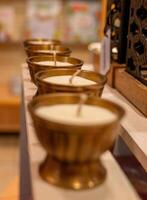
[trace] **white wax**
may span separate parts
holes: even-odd
[[[50,121],[64,124],[79,125],[98,125],[107,123],[112,122],[115,120],[116,120],[116,115],[110,111],[104,108],[96,106],[87,105],[83,105],[82,108],[81,115],[79,116],[76,115],[78,106],[78,104],[57,104],[59,105],[47,106],[43,106],[36,109],[36,114],[40,117],[47,120],[51,120]]]
[[[47,45],[51,44],[51,42],[49,41],[45,41],[39,40],[41,41],[37,40],[39,41],[35,40],[37,41],[33,40],[35,41],[31,41],[31,44],[35,44],[42,45],[40,44]]]
[[[44,79],[43,80],[50,83],[64,85],[71,85],[69,81],[69,79],[73,76],[69,75],[65,75],[61,76],[56,76],[48,77]],[[82,77],[76,76],[75,76],[72,81],[72,85],[75,86],[85,86],[94,85],[97,83],[95,82]]]
[[[53,61],[41,61],[37,62],[34,62],[37,64],[47,66],[54,66],[55,64],[55,62]],[[68,62],[65,62],[57,61],[56,64],[57,67],[68,66],[72,66],[72,64]]]
[[[44,53],[49,53],[53,54],[54,52],[59,53],[61,51],[53,50],[37,50],[37,52]]]

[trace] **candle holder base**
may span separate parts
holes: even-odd
[[[100,160],[95,161],[83,162],[69,163],[65,162],[61,162],[58,160],[49,156],[47,156],[44,162],[40,165],[39,172],[42,178],[49,183],[63,188],[66,189],[71,189],[76,190],[92,188],[99,185],[103,183],[106,177],[106,171],[102,164],[101,164]]]

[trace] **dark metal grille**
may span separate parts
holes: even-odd
[[[130,14],[129,25],[128,41],[127,52],[127,71],[138,79],[143,83],[146,85],[147,85],[147,0],[131,0]]]
[[[114,62],[120,63],[124,63],[126,62],[126,58],[127,40],[128,28],[129,18],[130,4],[130,0],[108,0],[107,17],[107,22],[106,27],[110,26],[111,30],[111,61]]]

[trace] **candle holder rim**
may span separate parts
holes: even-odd
[[[36,46],[28,46],[24,48],[26,52],[37,53],[43,53],[43,50],[48,52],[44,52],[47,54],[51,54],[49,55],[53,54],[50,52],[49,51],[53,50],[56,50],[57,52],[57,54],[68,53],[70,54],[72,51],[69,47],[63,45],[57,44],[53,45],[54,46],[53,48],[55,49],[52,49],[52,45],[53,44],[42,44],[44,45]],[[44,49],[45,47],[48,49]]]
[[[59,125],[63,127],[63,128],[66,126],[70,128],[74,128],[72,127],[79,128],[96,128],[96,127],[100,128],[106,126],[110,126],[122,119],[122,118],[125,114],[125,110],[119,105],[114,102],[113,102],[109,100],[103,99],[96,97],[98,98],[90,97],[88,95],[88,97],[85,103],[86,105],[92,105],[86,103],[88,100],[92,100],[93,101],[96,99],[99,103],[103,103],[103,104],[112,106],[113,108],[117,109],[117,118],[114,120],[110,122],[99,124],[98,125],[94,124],[91,125],[87,124],[81,124],[76,125],[71,123],[69,124],[61,122],[59,122],[55,120],[52,121],[41,117],[36,114],[35,115],[36,104],[35,102],[42,101],[40,100],[45,100],[51,97],[61,98],[62,97],[64,98],[68,96],[68,97],[73,98],[71,97],[76,98],[77,96],[80,100],[80,96],[79,94],[67,93],[59,93],[53,94],[54,93],[50,94],[46,94],[39,96],[38,96],[31,100],[28,104],[28,109],[31,114],[32,115],[37,119],[42,120],[47,123],[55,124],[53,125],[55,126]],[[77,104],[78,102],[76,103],[69,103],[72,104]],[[103,106],[103,108],[107,108],[109,107],[105,107]],[[97,105],[93,104],[91,104],[95,106]],[[51,105],[55,105],[57,104],[53,104]],[[80,132],[76,133],[79,134],[79,133]],[[34,105],[35,103],[35,106],[32,105]],[[111,110],[110,108],[109,111]],[[62,102],[61,104],[63,104]],[[74,134],[76,134],[75,132]]]
[[[33,46],[37,45],[36,46],[41,44],[33,44],[32,42],[42,41],[42,42],[46,41],[44,42],[50,42],[52,45],[52,43],[55,44],[53,43],[58,44],[62,44],[60,40],[56,39],[52,39],[42,38],[29,38],[31,39],[27,39],[23,41],[23,43],[25,47],[28,46],[35,45]]]
[[[85,73],[89,74],[87,73],[95,74],[100,77],[100,80],[99,81],[101,85],[98,85],[100,84],[96,81],[95,81],[96,83],[89,85],[81,85],[83,86],[73,85],[71,84],[67,85],[55,83],[51,83],[43,80],[40,76],[41,75],[44,73],[44,74],[48,72],[48,73],[52,71],[58,72],[59,70],[65,72],[63,71],[67,72],[66,71],[76,72],[78,70],[72,69],[45,69],[47,70],[42,70],[36,73],[35,76],[35,80],[41,82],[42,82],[48,85],[53,86],[63,86],[71,88],[80,88],[78,89],[82,88],[80,89],[85,88],[89,88],[89,89],[95,86],[99,86],[99,89],[104,87],[104,85],[107,81],[107,77],[99,73],[97,73],[93,71],[85,70],[81,70],[81,72],[76,76],[83,77],[79,75],[81,74],[80,73]],[[90,79],[86,78],[89,80],[92,80]],[[51,77],[53,76],[48,76]]]
[[[51,56],[47,56],[43,55],[45,56],[32,56],[26,59],[26,61],[28,64],[32,64],[36,66],[47,67],[56,67],[53,65],[41,65],[37,63],[37,60],[33,62],[32,59],[37,59],[41,58],[42,60],[40,61],[54,61],[54,56],[50,55]],[[69,59],[70,61],[71,59],[78,62],[79,63],[74,64],[70,62],[68,62],[74,65],[72,66],[81,66],[85,63],[83,61],[79,59],[74,57],[64,56],[59,56],[57,55],[56,57],[57,61],[61,61],[62,60],[67,59],[67,61],[65,61],[66,63]],[[67,67],[65,66],[67,65],[63,66],[61,67]],[[47,60],[47,59],[51,59],[52,60]]]

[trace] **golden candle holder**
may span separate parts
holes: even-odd
[[[70,56],[71,52],[72,51],[68,48],[60,45],[47,45],[41,44],[43,45],[35,46],[30,46],[25,48],[25,50],[27,54],[28,57],[37,56],[49,56],[54,54],[55,51],[57,55],[60,56]]]
[[[70,83],[70,79],[68,84],[67,85],[54,83],[46,82],[44,79],[55,76],[58,76],[71,75],[75,74],[76,70],[74,69],[52,69],[50,70],[46,70],[39,72],[35,75],[36,84],[38,88],[38,94],[54,93],[58,92],[62,92],[81,93],[85,93],[89,95],[97,96],[101,96],[103,89],[107,79],[106,78],[106,77],[97,73],[90,71],[80,70],[78,74],[78,76],[95,82],[95,84],[91,85],[85,85],[81,86],[75,85]]]
[[[57,69],[74,69],[76,70],[81,69],[82,65],[83,65],[83,61],[80,60],[72,57],[62,56],[56,56],[56,62],[63,62],[63,65],[61,66],[55,66],[55,64],[50,65],[40,64],[38,63],[40,62],[53,61],[54,63],[54,56],[34,56],[36,57],[31,57],[27,59],[28,66],[30,73],[31,79],[35,84],[35,75],[36,73],[42,71],[40,70],[54,69],[52,68]],[[66,66],[68,65],[66,63],[72,64],[70,66]],[[65,62],[65,66],[64,64]]]
[[[60,45],[61,43],[61,41],[53,39],[49,39],[37,38],[32,39],[34,38],[26,40],[23,42],[24,47],[26,48],[32,46],[39,46],[37,47],[44,45]]]
[[[35,98],[29,103],[28,107],[33,120],[34,125],[38,139],[46,151],[47,152],[47,156],[44,162],[40,166],[39,170],[41,177],[49,183],[64,188],[72,189],[77,190],[81,189],[92,188],[103,183],[106,177],[106,171],[100,160],[100,155],[111,147],[118,133],[117,129],[120,121],[124,114],[124,110],[118,105],[107,100],[102,99],[95,97],[87,97],[84,105],[91,105],[107,109],[117,116],[114,121],[109,122],[105,122],[101,124],[89,125],[90,124],[82,125],[78,125],[70,124],[62,122],[61,123],[53,120],[48,120],[38,116],[35,110],[42,106],[50,106],[62,104],[78,104],[80,100],[80,95],[76,94],[67,93],[63,94],[57,93],[59,94],[51,94],[39,96]]]

